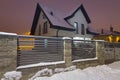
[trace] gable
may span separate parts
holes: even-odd
[[[73,27],[66,22],[60,13],[61,12],[54,11],[54,10],[43,5],[41,5],[37,4],[37,5],[34,18],[33,21],[32,27],[31,30],[31,35],[34,35],[36,27],[38,23],[39,18],[41,11],[43,12],[48,20],[52,26],[51,28],[53,28],[63,30],[74,31],[75,30],[74,27]]]
[[[41,10],[39,4],[37,4],[37,5],[34,17],[31,29],[31,31],[30,35],[34,35],[36,27],[37,27],[37,25],[39,18]]]
[[[81,10],[87,22],[87,23],[91,23],[91,21],[86,11],[85,10],[83,5],[82,5],[76,9],[73,13],[65,18],[65,20],[67,20],[73,17],[74,17],[75,14],[80,10]]]

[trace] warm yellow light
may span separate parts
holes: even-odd
[[[112,36],[110,36],[108,37],[110,42],[112,42]]]
[[[119,37],[117,36],[116,38],[116,42],[118,42],[119,41]]]
[[[25,35],[30,35],[30,32],[26,32]]]

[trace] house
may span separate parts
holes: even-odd
[[[96,35],[92,38],[95,40],[103,40],[111,42],[120,42],[120,32],[116,31],[113,30],[113,27],[110,27],[110,30],[107,30],[101,29],[101,33],[98,34],[100,35]]]
[[[97,34],[97,33],[93,32],[95,31],[90,31],[90,29],[89,25],[91,22],[91,21],[86,11],[85,10],[84,6],[82,4],[78,7],[73,10],[69,11],[71,12],[67,14],[67,16],[63,14],[65,12],[61,12],[57,10],[54,10],[50,8],[38,3],[36,9],[35,14],[32,25],[31,30],[31,35],[43,36],[60,37],[69,37],[83,39],[92,39],[93,36]]]

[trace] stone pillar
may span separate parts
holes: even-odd
[[[71,48],[72,50],[71,43],[71,38],[64,38],[64,56],[65,66],[67,67],[72,66],[72,51]]]
[[[16,64],[17,58],[16,60],[17,56],[17,34],[10,33],[6,33],[0,32],[0,77],[2,75],[7,71],[15,70],[16,68]]]
[[[100,65],[104,64],[105,62],[105,50],[104,52],[105,48],[104,45],[104,41],[102,40],[96,40],[96,56],[98,59]]]

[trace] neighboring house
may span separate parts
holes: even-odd
[[[65,12],[59,12],[58,10],[54,10],[50,8],[43,5],[41,5],[37,4],[37,5],[34,18],[33,23],[31,29],[31,35],[43,36],[60,37],[70,37],[74,38],[76,37],[80,39],[84,39],[86,36],[86,39],[92,39],[93,35],[97,35],[95,34],[97,33],[90,31],[89,23],[90,25],[91,21],[88,15],[85,10],[83,5],[81,5],[77,8],[74,10],[70,10],[73,12],[71,12],[66,16],[62,14]]]
[[[116,31],[113,30],[113,27],[110,27],[110,30],[106,30],[102,29],[101,31],[102,32],[98,34],[100,35],[95,35],[93,38],[93,39],[98,40],[103,40],[111,42],[120,42],[120,32]]]

